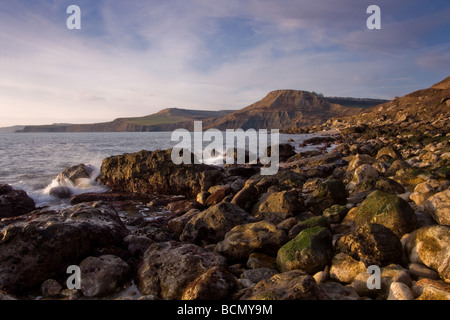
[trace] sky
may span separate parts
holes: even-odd
[[[429,86],[450,76],[450,2],[446,0],[176,0],[0,0],[0,126],[64,123],[89,123],[107,121],[120,117],[145,116],[169,107],[208,110],[241,109],[261,99],[271,91],[281,89],[311,90],[329,96],[344,96],[392,99]],[[366,12],[369,5],[379,5],[381,12],[381,29],[369,30],[365,22],[371,15]],[[81,30],[67,29],[67,21],[72,16],[65,11],[70,5],[77,5],[81,10]]]

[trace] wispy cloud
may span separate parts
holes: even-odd
[[[270,90],[285,88],[312,90],[329,95],[363,96],[388,98],[428,86],[442,79],[450,68],[449,48],[450,6],[446,1],[437,0],[432,4],[423,0],[378,1],[382,11],[382,30],[372,31],[365,28],[367,1],[327,1],[285,0],[238,0],[216,1],[201,0],[131,1],[76,1],[82,10],[82,30],[68,30],[65,26],[67,15],[64,11],[71,1],[33,1],[17,0],[4,5],[0,11],[0,113],[0,126],[21,123],[75,122],[105,121],[116,117],[146,115],[167,107],[214,109],[239,109],[261,98]]]

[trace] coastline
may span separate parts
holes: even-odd
[[[118,286],[88,298],[88,288],[72,291],[63,290],[65,261],[58,260],[58,252],[54,253],[59,266],[51,266],[55,271],[46,273],[23,288],[12,288],[9,294],[24,299],[22,291],[42,292],[44,284],[54,276],[61,289],[57,295],[44,297],[50,299],[173,299],[190,298],[237,299],[262,298],[268,289],[273,295],[289,290],[289,281],[305,281],[318,295],[303,298],[362,299],[386,299],[398,293],[393,291],[391,284],[400,282],[406,285],[401,294],[412,293],[414,298],[425,298],[432,288],[445,286],[446,269],[443,265],[414,260],[416,252],[405,250],[418,240],[417,233],[426,232],[427,236],[449,234],[448,225],[438,223],[439,214],[431,212],[427,203],[446,194],[448,186],[447,174],[436,176],[440,169],[436,164],[446,166],[449,143],[448,136],[432,138],[423,150],[432,149],[438,156],[434,171],[423,164],[428,158],[414,164],[408,176],[404,167],[395,167],[413,146],[400,150],[383,143],[375,144],[365,140],[340,134],[334,138],[341,140],[331,153],[303,154],[295,161],[286,160],[274,177],[260,177],[256,166],[226,166],[222,168],[186,166],[178,173],[167,169],[167,161],[156,151],[147,155],[154,158],[154,167],[138,153],[112,157],[110,161],[126,156],[126,162],[119,161],[114,174],[108,176],[104,159],[100,180],[107,184],[113,181],[111,193],[81,195],[72,207],[57,213],[61,218],[78,214],[89,217],[82,222],[89,225],[94,223],[98,214],[107,212],[106,225],[101,223],[91,230],[93,239],[107,231],[109,235],[107,243],[100,241],[95,254],[89,244],[81,255],[72,259],[71,263],[82,266],[89,257],[115,256],[114,262],[94,261],[104,268],[115,270],[111,275]],[[319,236],[329,240],[319,242],[318,250],[303,248],[326,258],[318,265],[314,262],[284,260],[305,236],[312,241]],[[0,224],[2,232],[13,227],[19,231],[11,239],[21,238],[21,225],[38,226],[37,219],[51,219],[45,208],[14,218],[3,218]],[[169,268],[149,274],[143,270],[155,270],[152,264],[166,258],[165,265],[179,264],[185,249],[193,252],[190,259],[215,262],[205,269],[197,270],[188,264],[181,274]],[[383,288],[373,291],[357,285],[367,274],[368,263],[379,264],[383,280]],[[370,211],[371,201],[377,203],[385,201],[407,209],[390,212],[386,221],[373,222]],[[391,238],[391,243],[375,243],[378,253],[373,257],[365,246],[382,234]],[[2,242],[5,257],[24,243]],[[227,278],[225,288],[210,290],[217,284],[213,279],[218,276]],[[166,171],[179,180],[163,181],[154,174]],[[136,191],[155,187],[152,197],[140,197]],[[163,283],[174,290],[169,296],[161,292],[156,283]],[[434,189],[424,198],[418,185],[432,185]],[[197,290],[207,290],[212,296],[196,296],[190,288],[195,284]],[[98,274],[93,274],[91,281],[100,287],[99,281],[106,281]],[[362,235],[367,238],[355,248],[351,244]],[[210,220],[210,215],[222,218],[222,225]],[[287,278],[279,283],[271,283],[272,277]],[[100,249],[110,241],[116,249]],[[418,278],[418,265],[427,276]],[[143,212],[153,211],[152,218],[144,217]],[[67,225],[61,220],[62,235]],[[167,190],[179,190],[174,194],[167,194]],[[172,277],[181,278],[175,283],[171,282]],[[289,158],[298,156],[294,149]],[[133,284],[128,291],[120,288]],[[380,252],[392,255],[379,257]],[[118,271],[121,264],[126,271]],[[409,257],[404,260],[404,249]],[[132,170],[140,167],[139,173]],[[35,293],[34,298],[43,294]]]

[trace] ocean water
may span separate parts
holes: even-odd
[[[68,201],[51,196],[48,192],[51,187],[56,185],[55,177],[66,168],[82,163],[94,166],[98,174],[103,159],[110,156],[137,152],[141,150],[162,150],[174,147],[179,141],[171,141],[172,132],[128,132],[126,133],[26,133],[0,134],[0,183],[6,183],[17,189],[25,190],[35,201],[38,206],[51,206],[68,205]],[[298,146],[305,140],[318,135],[314,134],[297,135],[280,134],[280,143],[286,143],[291,139],[295,140],[292,144],[298,151],[312,149],[318,146],[302,148]],[[96,174],[94,174],[89,182],[80,186],[72,187],[74,194],[89,192],[102,192],[108,189],[95,183]]]

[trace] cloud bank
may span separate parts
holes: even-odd
[[[98,1],[32,1],[18,0],[2,5],[0,18],[0,126],[19,124],[40,124],[56,122],[86,122],[108,121],[117,117],[147,115],[168,107],[196,108],[213,110],[242,108],[265,96],[269,91],[277,89],[299,89],[320,92],[327,95],[390,98],[429,86],[447,76],[450,69],[450,20],[450,6],[447,1],[401,0],[395,2],[383,0],[377,1],[382,11],[382,30],[366,29],[366,10],[372,1],[331,1],[281,0],[234,0]],[[71,3],[81,7],[82,30],[66,29],[66,9]]]

